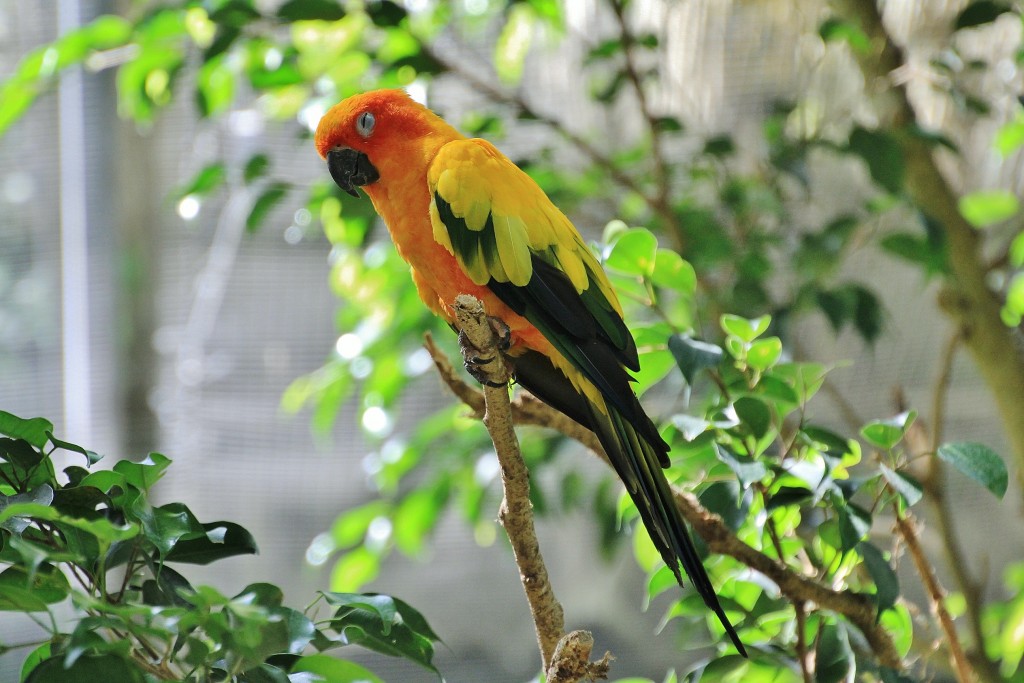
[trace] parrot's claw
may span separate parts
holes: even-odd
[[[464,333],[459,331],[459,344],[463,355],[465,368],[472,377],[484,385],[496,388],[501,388],[507,386],[507,382],[496,382],[490,379],[490,374],[483,368],[494,360],[494,356],[483,356],[476,347],[472,345]],[[502,337],[500,330],[494,329],[499,338],[498,343],[499,348],[505,351],[508,347],[508,342],[502,342],[511,336],[508,327],[495,318],[490,318],[492,328],[496,328],[495,321],[504,326],[505,337]]]

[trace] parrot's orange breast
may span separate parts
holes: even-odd
[[[452,305],[458,294],[468,294],[481,300],[489,316],[501,319],[510,328],[512,347],[509,352],[516,356],[516,350],[532,349],[548,355],[557,354],[553,347],[537,328],[510,308],[485,286],[474,283],[465,273],[452,253],[434,239],[429,214],[430,196],[421,175],[416,183],[379,182],[364,187],[388,228],[399,255],[411,266],[419,295],[426,305],[452,324],[457,323]]]

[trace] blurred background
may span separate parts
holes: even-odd
[[[620,5],[600,0],[529,2],[407,0],[401,3],[354,3],[341,21],[243,26],[238,33],[266,37],[214,59],[209,53],[224,34],[208,18],[226,3],[206,2],[168,33],[96,50],[66,70],[57,52],[29,110],[0,137],[0,410],[54,420],[57,435],[114,458],[162,452],[175,461],[158,496],[187,502],[200,519],[236,520],[254,533],[261,554],[227,561],[199,578],[230,593],[255,580],[283,585],[289,605],[304,606],[320,590],[353,584],[399,596],[419,608],[445,642],[434,661],[448,681],[526,681],[538,668],[528,614],[506,542],[494,523],[497,507],[492,458],[480,433],[448,410],[452,448],[469,453],[467,487],[426,512],[438,515],[414,556],[388,552],[365,565],[338,565],[338,516],[387,495],[406,495],[417,480],[396,480],[419,421],[452,403],[418,344],[422,329],[433,326],[452,350],[451,339],[423,314],[368,202],[336,195],[309,138],[323,110],[342,96],[375,85],[401,85],[462,129],[491,138],[512,159],[526,161],[587,237],[597,240],[611,219],[642,220],[635,193],[596,171],[587,147],[627,164],[642,164],[647,107],[666,119],[662,154],[670,165],[713,159],[717,143],[737,177],[748,177],[750,211],[772,216],[771,270],[746,302],[740,285],[726,310],[784,315],[775,303],[794,298],[802,267],[784,254],[814,227],[851,214],[859,226],[828,278],[865,287],[875,297],[845,319],[793,307],[785,338],[789,354],[834,366],[828,389],[810,407],[816,422],[841,427],[898,413],[904,403],[927,412],[950,323],[935,304],[940,282],[876,244],[918,220],[904,207],[863,208],[877,195],[862,161],[816,149],[800,161],[804,183],[765,180],[774,124],[801,138],[835,139],[876,118],[849,46],[822,33],[829,7],[816,1],[635,0],[623,9],[631,32],[651,47],[638,51],[635,66],[650,87],[643,106],[615,61]],[[1019,112],[1021,19],[1010,13],[953,42],[950,29],[966,2],[918,0],[884,5],[887,27],[909,56],[903,73],[922,122],[955,142],[960,151],[942,158],[955,189],[1020,191],[1020,154],[999,155],[991,140]],[[617,674],[655,677],[690,660],[680,649],[689,631],[674,622],[657,635],[667,601],[644,609],[644,574],[630,558],[628,539],[609,540],[607,526],[593,522],[595,505],[615,498],[601,463],[571,447],[545,461],[537,483],[555,501],[571,482],[584,492],[581,505],[551,504],[538,529],[571,628],[593,629],[597,651],[613,650]],[[143,2],[0,0],[0,79],[14,76],[26,54],[108,12],[137,22],[157,5]],[[972,567],[997,596],[1005,563],[1022,558],[1018,495],[1004,501],[971,493],[957,499],[956,516]],[[952,363],[946,437],[1009,450],[991,398],[966,353]],[[347,651],[387,680],[437,680],[411,663]],[[701,207],[720,200],[690,193],[691,239],[684,254],[701,270]],[[409,47],[383,13],[397,11],[430,49]],[[17,642],[33,627],[13,619],[0,622],[0,639]],[[17,650],[0,658],[0,679],[13,680],[23,657]],[[125,74],[134,50],[150,50],[152,62]],[[395,532],[388,523],[365,529],[386,546]],[[668,414],[660,400],[674,388],[648,395],[653,415]],[[251,5],[271,17],[283,3],[259,0]],[[447,458],[441,439],[421,459]],[[930,527],[924,542],[942,558]],[[272,82],[284,67],[300,74]],[[652,175],[635,174],[640,187],[650,186]],[[195,44],[182,52],[177,31]]]

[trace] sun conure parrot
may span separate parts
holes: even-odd
[[[338,186],[357,198],[356,186],[363,188],[387,226],[400,256],[410,264],[413,281],[425,305],[456,327],[452,304],[459,293],[481,299],[490,318],[504,322],[508,356],[516,382],[544,401],[595,432],[635,504],[655,546],[682,586],[679,562],[709,608],[717,615],[739,652],[746,654],[711,585],[661,468],[668,466],[668,446],[632,391],[628,371],[640,369],[636,345],[622,318],[621,306],[599,262],[575,228],[535,182],[488,141],[468,138],[400,90],[380,90],[352,96],[331,108],[318,123],[315,146]]]

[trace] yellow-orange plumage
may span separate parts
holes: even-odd
[[[388,227],[399,254],[409,263],[416,288],[425,304],[453,325],[457,322],[451,305],[460,293],[480,298],[489,315],[503,321],[510,330],[509,354],[518,383],[596,433],[638,509],[651,538],[681,584],[680,563],[741,653],[744,648],[718,601],[660,468],[668,464],[668,447],[630,389],[628,369],[640,368],[635,343],[622,320],[622,309],[598,261],[572,225],[533,180],[486,140],[468,139],[402,91],[381,90],[350,97],[329,110],[318,126],[314,144],[340,187],[355,195],[355,185],[363,188]]]

